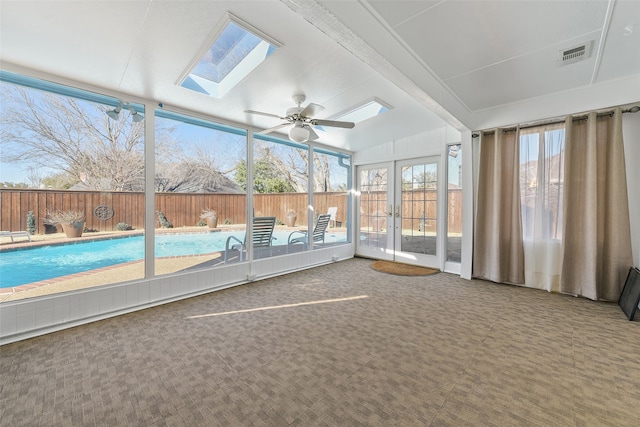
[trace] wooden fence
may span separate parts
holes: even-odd
[[[86,227],[91,230],[106,231],[115,230],[117,223],[125,223],[136,229],[144,229],[144,194],[136,192],[113,192],[24,189],[0,189],[0,229],[8,231],[27,230],[27,212],[32,211],[35,215],[36,235],[59,231],[55,227],[45,226],[44,221],[47,211],[56,210],[67,210],[84,211],[86,216]],[[161,211],[174,227],[193,226],[201,220],[199,216],[203,209],[209,208],[217,211],[220,225],[227,220],[233,224],[242,224],[246,222],[246,198],[244,194],[208,193],[157,193],[155,197],[156,211]],[[275,216],[283,222],[288,211],[293,210],[297,215],[297,225],[307,225],[307,215],[308,198],[306,193],[254,194],[254,216]],[[346,224],[347,208],[347,197],[345,192],[323,192],[314,194],[314,208],[317,213],[326,213],[329,207],[337,207],[336,221]],[[449,232],[461,232],[461,191],[449,191]],[[410,228],[415,224],[415,217],[419,219],[426,206],[426,218],[435,218],[435,203],[414,200],[410,192],[403,192],[403,199],[412,200],[414,213],[410,215],[413,219],[403,221],[403,227]],[[102,207],[108,212],[114,212],[109,219],[101,219],[94,213]],[[382,202],[386,197],[386,193],[375,194],[376,199]],[[387,206],[385,202],[379,204],[384,210]],[[154,227],[159,228],[157,216]]]
[[[144,194],[137,192],[113,192],[24,189],[0,189],[0,229],[10,231],[27,230],[27,212],[32,211],[35,217],[36,234],[42,234],[61,231],[61,228],[46,226],[44,222],[47,211],[58,210],[84,211],[86,218],[86,227],[91,230],[106,231],[115,230],[117,223],[125,223],[136,229],[144,229]],[[161,211],[174,227],[195,226],[200,220],[200,214],[206,207],[217,211],[220,225],[227,220],[233,224],[242,224],[246,222],[246,198],[244,194],[208,193],[157,193],[155,197],[156,211]],[[276,194],[254,194],[254,212],[256,216],[275,216],[284,223],[286,213],[292,209],[297,215],[297,224],[306,225],[308,200],[307,193],[278,193]],[[337,220],[346,224],[347,201],[346,192],[314,193],[314,205],[317,213],[326,213],[329,206],[338,207]],[[109,219],[100,219],[96,214],[103,206],[105,211],[114,213]],[[159,227],[157,214],[155,228]]]
[[[424,227],[424,231],[435,232],[437,225],[437,196],[436,191],[415,190],[417,191],[402,191],[402,203],[403,207],[402,218],[402,229],[417,229]],[[386,192],[376,191],[361,194],[361,206],[369,212],[362,212],[363,217],[363,225],[376,229],[385,227],[389,205]],[[448,233],[462,233],[462,189],[450,189],[448,193]]]

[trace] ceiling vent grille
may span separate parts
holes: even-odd
[[[585,60],[591,56],[593,41],[589,41],[583,44],[567,49],[563,49],[558,52],[558,59],[559,65],[563,66]]]

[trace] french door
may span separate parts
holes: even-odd
[[[438,235],[438,217],[439,212],[438,199],[439,157],[429,157],[372,165],[360,166],[357,171],[359,197],[358,236],[356,242],[356,254],[364,256],[426,266],[441,269],[440,242]]]

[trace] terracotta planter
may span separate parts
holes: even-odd
[[[84,223],[83,221],[79,221],[72,224],[61,224],[63,229],[63,230],[68,238],[76,238],[81,237],[84,227]]]
[[[205,220],[209,228],[217,228],[218,222],[218,218],[216,217],[206,217]]]
[[[297,217],[296,215],[287,215],[285,218],[285,220],[287,227],[294,227]]]

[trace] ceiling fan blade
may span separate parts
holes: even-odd
[[[250,114],[260,115],[264,116],[277,118],[281,119],[285,119],[284,118],[280,116],[275,114],[262,112],[251,110],[246,110],[243,112]]]
[[[335,121],[331,120],[327,120],[313,119],[312,121],[311,119],[311,124],[319,126],[336,127],[344,128],[348,128],[349,129],[354,128],[355,124],[355,123],[351,122]]]
[[[316,140],[320,137],[318,135],[311,126],[307,126],[307,127],[309,131],[309,139],[307,140],[312,141]]]
[[[318,104],[313,103],[309,103],[300,113],[300,115],[304,117],[312,117],[323,110],[324,110],[324,107]]]
[[[290,123],[283,123],[276,126],[257,132],[259,134],[267,134],[275,131],[284,127],[289,126],[292,124]]]

